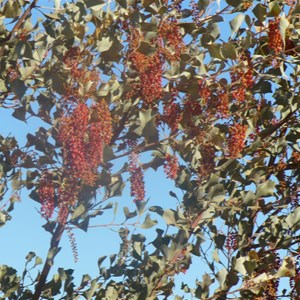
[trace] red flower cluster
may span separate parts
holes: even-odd
[[[161,23],[158,30],[160,49],[161,53],[165,55],[165,57],[171,61],[179,61],[181,55],[185,49],[185,47],[182,36],[179,29],[177,22],[177,20],[173,19],[175,20],[166,20]],[[166,48],[170,47],[171,51]],[[165,45],[164,43],[165,40]]]
[[[269,21],[269,25],[268,30],[269,41],[268,44],[269,48],[273,50],[275,54],[279,54],[283,49],[283,43],[282,38],[280,33],[279,24],[279,18],[275,18],[274,20]]]
[[[210,89],[207,85],[205,81],[206,80],[199,80],[198,83],[199,95],[202,100],[203,100],[203,104],[206,105],[208,104],[211,94],[211,90]]]
[[[110,143],[112,136],[112,126],[111,115],[108,107],[105,101],[102,100],[95,105],[91,107],[91,116],[95,118],[94,122],[90,125],[88,132],[89,137],[89,141],[86,146],[86,153],[87,161],[89,162],[92,173],[96,173],[99,165],[103,159],[103,153],[104,145]]]
[[[230,132],[229,141],[229,156],[232,158],[237,158],[241,151],[243,150],[245,141],[247,126],[242,124],[235,124],[229,128],[229,134]]]
[[[215,160],[214,162],[215,156],[215,149],[213,145],[211,144],[203,144],[201,147],[201,154],[202,158],[201,160],[201,164],[197,171],[199,175],[200,176],[206,179],[207,178],[212,174],[215,168]]]
[[[230,232],[226,238],[225,244],[225,248],[227,249],[231,256],[232,252],[233,252],[238,249],[238,238],[237,234],[231,233]]]
[[[162,97],[162,62],[160,54],[158,50],[153,56],[147,56],[139,52],[138,49],[139,44],[143,39],[140,35],[137,30],[133,30],[130,39],[129,38],[130,46],[129,60],[131,63],[133,68],[139,73],[140,77],[140,84],[139,91],[145,103],[150,106],[157,100]]]
[[[173,179],[173,180],[177,178],[179,169],[178,159],[175,155],[171,155],[167,153],[165,159],[165,163],[163,167],[164,167],[164,173],[166,174],[167,178]]]
[[[199,95],[202,101],[202,106],[204,109],[204,115],[208,118],[214,116],[218,118],[228,118],[229,114],[229,96],[227,91],[219,83],[218,86],[214,91],[210,88],[205,80],[202,79],[198,81]],[[199,115],[201,108],[202,107],[198,107],[197,110]]]
[[[69,212],[69,206],[74,206],[76,202],[80,188],[78,180],[75,179],[71,177],[68,177],[68,174],[66,174],[64,179],[61,185],[58,189],[58,209],[59,207],[58,217],[59,223],[64,224],[66,223]]]
[[[9,67],[7,71],[7,76],[10,82],[12,82],[20,77],[20,75],[17,69],[12,67]]]
[[[179,123],[181,122],[182,118],[182,114],[181,109],[179,104],[175,103],[173,101],[170,103],[168,103],[164,105],[163,114],[160,119],[170,127],[172,133],[177,131]]]
[[[217,106],[217,116],[219,116],[223,118],[228,118],[229,116],[229,96],[226,90],[224,89],[216,96],[218,97]]]
[[[140,90],[145,103],[149,106],[150,106],[157,100],[162,97],[162,91],[163,93],[162,84],[162,63],[161,58],[159,53],[158,52],[153,56],[151,57],[146,69],[142,72],[140,74],[141,87]]]
[[[82,103],[79,103],[70,116],[64,116],[61,121],[58,139],[62,143],[63,147],[63,155],[64,163],[67,168],[70,175],[75,178],[80,178],[85,181],[90,182],[90,168],[89,163],[86,159],[85,151],[86,139],[86,135],[88,127],[89,115],[89,110],[86,104]]]
[[[239,71],[236,73],[232,73],[231,76],[231,80],[233,84],[233,90],[232,94],[234,99],[235,99],[239,102],[241,102],[245,101],[245,97],[247,89],[250,89],[253,85],[254,83],[253,72],[252,68],[248,68],[250,69],[245,72]]]
[[[134,198],[134,202],[139,202],[144,200],[145,198],[145,191],[144,176],[142,168],[139,166],[137,153],[133,152],[129,155],[129,168],[130,176],[131,190],[131,194]]]
[[[102,161],[104,144],[109,144],[112,134],[111,116],[107,105],[104,100],[103,100],[98,103],[89,109],[85,103],[79,103],[72,113],[71,115],[62,118],[58,139],[63,144],[63,153],[64,163],[71,177],[82,180],[85,184],[92,185],[95,183],[95,176],[99,165]],[[90,113],[91,111],[91,117],[95,119],[90,125],[89,123]]]
[[[47,171],[43,171],[40,181],[40,186],[38,191],[38,195],[41,203],[42,204],[41,211],[42,216],[47,219],[51,218],[53,214],[54,210],[55,188],[53,182],[52,174]]]
[[[78,262],[78,250],[76,241],[75,236],[71,228],[69,226],[67,229],[67,234],[71,245],[73,256],[73,258],[75,263]]]
[[[277,291],[278,291],[279,283],[279,279],[275,278],[273,279],[272,279],[267,282],[267,286],[265,292],[269,299],[276,299],[278,294]],[[275,257],[274,261],[269,266],[270,271],[268,270],[270,272],[271,271],[275,272],[272,270],[278,271],[282,263],[281,260],[280,256],[276,252],[274,253]]]
[[[188,126],[191,127],[195,126],[195,119],[196,121],[198,116],[199,117],[202,113],[202,108],[200,102],[196,100],[192,99],[189,99],[184,102],[184,117],[186,121]]]
[[[94,97],[100,78],[98,72],[94,70],[90,72],[85,66],[87,58],[85,56],[88,52],[82,51],[77,47],[73,47],[68,50],[63,57],[63,61],[66,66],[70,71],[70,75],[71,79],[69,83],[65,87],[65,100],[73,102],[73,101],[77,102],[80,97],[85,100]]]
[[[252,88],[254,84],[253,68],[251,59],[250,54],[246,53],[241,56],[240,60],[247,64],[246,67],[246,71],[242,70],[238,70],[231,72],[230,77],[231,75],[232,89],[232,94],[233,98],[237,100],[238,102],[242,102],[246,100],[245,99],[246,91]]]

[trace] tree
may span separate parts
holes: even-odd
[[[296,1],[239,1],[235,0],[219,1],[118,0],[114,1],[79,0],[68,2],[54,1],[54,10],[41,5],[43,1],[1,0],[0,58],[1,62],[0,91],[1,109],[13,109],[12,118],[17,122],[35,118],[42,125],[35,134],[28,133],[24,146],[13,136],[1,136],[1,225],[15,221],[9,217],[21,190],[28,190],[30,198],[40,204],[40,213],[45,221],[44,229],[51,234],[49,251],[35,280],[28,286],[24,285],[27,269],[21,276],[10,266],[0,265],[0,299],[168,299],[184,299],[174,294],[174,278],[180,273],[188,272],[192,259],[197,256],[208,266],[197,277],[195,288],[183,283],[181,289],[199,299],[276,299],[280,298],[296,299],[300,293],[299,236],[300,222],[299,193],[300,138],[299,97],[299,21],[300,4]],[[48,272],[54,267],[62,235],[69,234],[76,259],[76,246],[73,229],[78,228],[88,232],[90,219],[99,219],[113,207],[108,200],[121,195],[125,184],[130,184],[132,198],[137,208],[133,212],[124,206],[125,222],[119,227],[120,253],[111,256],[110,265],[101,266],[108,260],[99,257],[99,277],[84,275],[80,286],[75,286],[71,270],[61,270],[51,279]],[[146,198],[144,174],[150,168],[163,171],[182,194],[171,191],[169,196],[178,199],[178,208],[164,209]],[[149,242],[138,228],[156,231],[156,237]],[[43,261],[31,251],[26,258],[28,262],[35,259],[35,269]],[[143,223],[134,222],[137,231],[131,231],[126,223],[142,217]],[[116,171],[118,160],[125,157],[128,161]],[[284,277],[289,277],[290,286],[279,285]],[[163,229],[163,222],[172,229],[172,234]],[[104,192],[100,198],[97,192],[99,188]]]

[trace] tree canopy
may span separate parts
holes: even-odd
[[[174,280],[178,274],[187,273],[192,263],[200,265],[194,286],[183,282],[180,288],[195,299],[296,299],[300,293],[300,227],[299,188],[300,154],[299,35],[300,2],[291,0],[240,1],[178,0],[90,0],[54,1],[0,0],[0,110],[12,110],[12,123],[36,119],[40,126],[34,134],[25,132],[26,144],[11,136],[0,135],[0,168],[1,182],[0,225],[14,221],[10,211],[18,208],[17,201],[22,199],[21,191],[26,190],[41,212],[32,218],[44,218],[44,228],[51,236],[47,258],[40,258],[32,251],[26,258],[40,272],[26,285],[27,269],[21,274],[8,265],[0,265],[0,299],[185,299],[175,293]],[[89,233],[90,219],[100,220],[107,212],[114,209],[113,202],[122,202],[125,222],[119,225],[120,252],[107,257],[98,258],[99,276],[84,275],[78,287],[73,282],[75,271],[59,268],[55,263],[62,235],[69,234],[75,260],[77,256],[74,228],[78,228]],[[175,185],[169,196],[177,200],[177,207],[166,209],[146,195],[144,174],[150,169],[161,171]],[[135,209],[131,211],[121,200],[125,185],[129,185]],[[58,268],[58,273],[51,279],[49,273],[52,268]],[[153,231],[153,239],[147,239],[144,230]],[[135,225],[133,231],[127,224],[130,219]]]

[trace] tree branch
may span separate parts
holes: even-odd
[[[43,269],[39,277],[38,282],[35,288],[35,292],[32,298],[32,300],[39,300],[48,276],[52,265],[52,259],[49,254],[52,249],[57,248],[61,239],[63,233],[65,229],[65,226],[59,223],[53,235],[50,244],[50,249],[49,247],[47,258],[44,265]]]
[[[8,36],[2,39],[0,39],[0,43],[2,44],[8,41],[12,38],[14,34],[21,26],[24,21],[31,11],[36,5],[38,1],[39,0],[33,0],[32,2],[22,15],[14,26],[13,28],[8,35]],[[2,50],[1,48],[1,52],[2,54]]]

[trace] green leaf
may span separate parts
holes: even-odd
[[[200,0],[202,1],[198,1],[197,4],[199,11],[205,11],[209,5],[210,4],[210,0]]]
[[[275,187],[276,185],[274,181],[269,180],[257,186],[257,189],[256,194],[257,198],[264,197],[268,197],[273,195],[275,191]]]
[[[144,42],[142,41],[139,46],[137,50],[141,53],[146,55],[148,56],[152,56],[157,52],[157,48],[150,45],[150,43],[146,42]]]
[[[259,275],[258,276],[251,280],[252,285],[249,288],[250,291],[257,295],[258,294],[259,294],[262,289],[262,286],[265,286],[267,282],[271,279],[266,273],[263,273]]]
[[[216,277],[220,285],[220,288],[223,289],[221,290],[226,289],[226,285],[225,283],[228,272],[224,267],[223,269],[222,269],[217,273]]]
[[[212,44],[207,44],[206,47],[208,50],[210,54],[213,58],[222,59],[223,59],[223,56],[221,54],[221,45],[219,44],[214,43]]]
[[[15,109],[13,113],[12,112],[12,116],[21,121],[24,121],[24,123],[26,119],[26,115],[27,111],[25,106],[23,105],[20,107]]]
[[[99,41],[97,43],[97,48],[99,52],[101,52],[108,51],[111,47],[113,44],[113,42],[110,37],[104,37]]]
[[[106,258],[108,256],[103,256],[99,258],[97,264],[98,262],[98,266],[100,269],[101,265]],[[90,280],[90,276],[88,276],[89,278]]]
[[[297,207],[294,211],[287,216],[285,220],[289,227],[293,232],[295,232],[300,229],[300,207]]]
[[[257,267],[257,262],[253,260],[246,260],[244,263],[245,268],[247,272],[247,274],[252,275],[255,270]]]
[[[23,181],[21,179],[21,171],[20,171],[16,173],[13,177],[11,181],[11,186],[13,191],[17,191],[18,190],[22,187]]]
[[[244,263],[245,263],[247,258],[245,257],[241,257],[237,258],[234,266],[234,270],[235,270],[244,276],[248,274],[247,273]]]
[[[238,14],[234,19],[230,21],[231,33],[231,37],[232,37],[237,33],[241,26],[245,18],[245,15],[243,14]]]
[[[6,18],[15,18],[21,15],[22,11],[21,7],[18,1],[14,0],[8,0],[5,4],[4,8],[4,12],[3,13]]]
[[[98,288],[99,286],[99,284],[98,284],[96,279],[95,279],[91,281],[89,290],[88,290],[83,293],[84,297],[88,300],[91,300],[94,294]]]
[[[162,207],[158,206],[152,206],[148,209],[150,210],[148,211],[155,212],[161,216],[163,215],[164,211]]]
[[[147,7],[154,3],[156,1],[154,0],[142,0],[142,5],[143,7]]]
[[[169,226],[170,225],[175,225],[177,223],[176,212],[176,211],[170,209],[166,209],[168,210],[165,210],[163,214],[163,218]]]
[[[218,253],[218,249],[214,249],[213,254],[212,252],[212,257],[215,262],[219,263],[220,261],[219,254]]]
[[[174,198],[178,200],[178,198],[176,194],[177,193],[172,192],[174,191],[169,191],[169,195]]]
[[[120,5],[122,7],[126,9],[127,9],[127,0],[116,0],[116,3],[117,1]]]
[[[23,97],[27,89],[23,81],[19,79],[16,79],[11,82],[11,86],[12,90],[19,100],[21,100]]]
[[[25,80],[30,76],[31,76],[34,71],[35,71],[36,67],[34,66],[30,67],[19,68],[19,71],[21,75],[21,79],[24,80]]]
[[[27,41],[19,41],[17,45],[16,46],[16,54],[17,54],[19,59],[31,59],[32,57],[32,49],[30,45]]]
[[[86,207],[82,204],[80,204],[75,210],[71,217],[71,220],[73,220],[79,217],[80,216],[82,216],[86,210]]]
[[[288,28],[290,24],[289,20],[284,16],[286,15],[282,15],[280,18],[279,26],[280,32],[284,46],[285,47],[286,34],[287,28]]]
[[[225,244],[226,236],[222,234],[219,233],[219,234],[214,237],[214,241],[216,246],[218,249],[223,250],[224,244]]]
[[[278,17],[281,12],[281,9],[279,3],[277,1],[273,1],[268,4],[269,6],[269,12],[268,16],[271,17]]]
[[[152,227],[156,225],[158,223],[156,222],[158,221],[154,220],[151,219],[149,214],[147,214],[143,223],[140,227],[144,229],[147,229]]]
[[[60,8],[61,2],[61,0],[54,0],[54,5],[56,9]]]
[[[133,249],[140,258],[142,254],[143,243],[139,242],[134,242],[132,246],[133,246]]]
[[[40,257],[36,256],[35,259],[34,267],[36,267],[38,265],[42,264],[42,259]]]
[[[116,217],[118,209],[118,202],[115,202],[114,204],[114,208],[113,212],[114,218]]]
[[[275,275],[275,278],[288,277],[294,277],[296,274],[295,266],[295,262],[292,257],[288,257],[290,256],[286,257],[285,257],[282,263],[282,264]]]
[[[158,132],[155,121],[155,114],[151,111],[153,110],[149,109],[145,111],[140,111],[139,114],[140,126],[136,129],[133,131],[137,134],[143,136],[147,139],[148,142],[153,142],[157,140],[158,136]]]
[[[45,17],[51,20],[60,20],[60,18],[58,14],[54,13],[42,13]],[[43,25],[46,26],[46,24]]]
[[[29,252],[26,256],[25,258],[27,261],[28,262],[29,262],[37,255],[33,252]]]
[[[4,225],[6,222],[8,218],[7,219],[7,214],[4,213],[0,211],[0,227]]]
[[[265,21],[267,14],[267,7],[265,5],[258,3],[260,4],[257,4],[253,10],[253,12],[256,17],[261,23]]]
[[[126,219],[127,220],[135,217],[136,215],[137,217],[137,213],[136,211],[130,212],[128,208],[129,207],[124,207],[123,209]]]
[[[109,197],[118,196],[122,195],[122,190],[124,189],[125,185],[123,182],[121,177],[119,176],[115,177],[112,177],[112,182],[107,188],[109,192]]]
[[[103,3],[106,3],[102,0],[85,0],[84,2],[87,8],[90,8],[94,10],[97,10],[101,8]]]
[[[230,43],[226,43],[222,45],[221,50],[222,55],[226,58],[233,59],[233,60],[237,58],[237,53],[236,55],[235,47]]]
[[[238,7],[236,6],[240,5],[241,1],[239,0],[226,0],[226,2],[230,5],[234,7]]]
[[[106,163],[107,163],[112,160],[116,158],[116,156],[113,151],[112,147],[108,146],[110,145],[106,145],[104,146],[103,157],[103,162]]]

